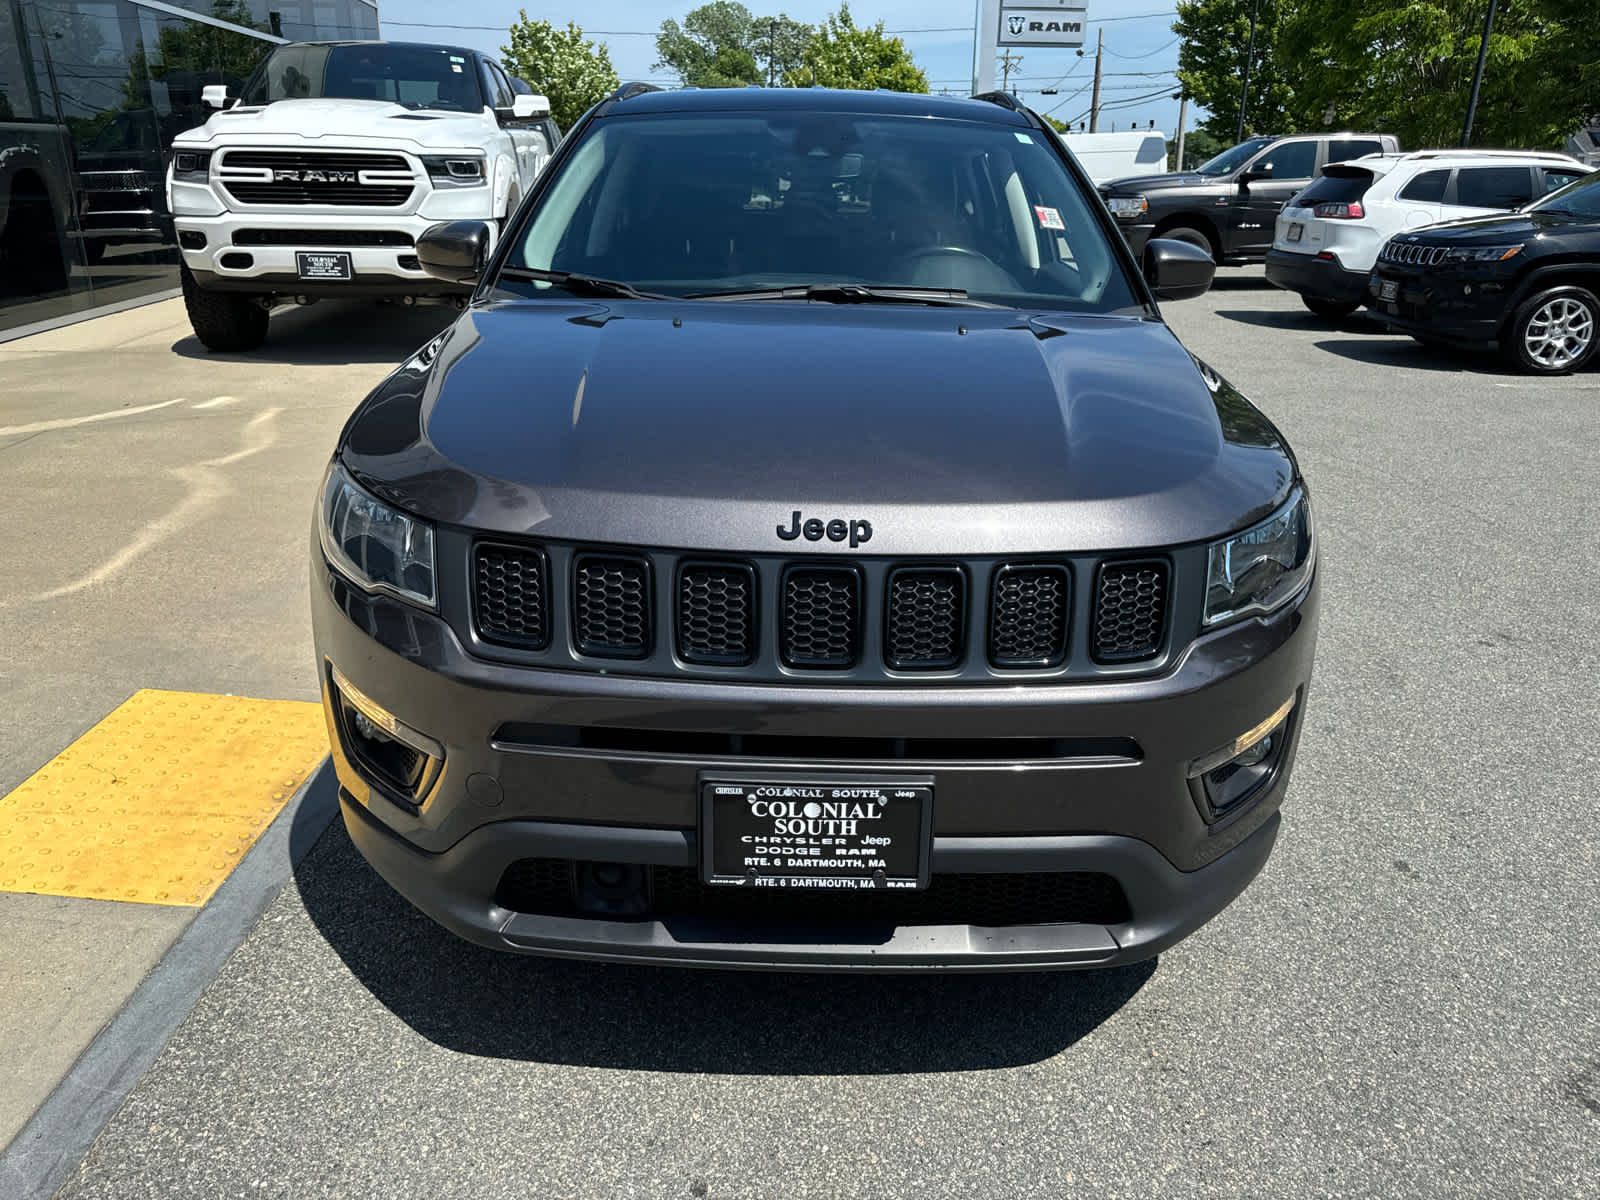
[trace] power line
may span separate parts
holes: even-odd
[[[382,24],[389,26],[467,31],[508,32],[510,26],[498,25],[472,25],[448,23],[433,23],[401,21],[385,18]],[[940,33],[963,33],[972,31],[970,26],[954,27],[933,27],[902,29],[884,29],[884,34],[891,36]],[[582,28],[583,36],[639,36],[658,37],[660,30],[607,30]]]
[[[1106,51],[1106,55],[1125,60],[1136,60],[1150,57],[1163,52],[1178,44],[1182,40],[1180,36],[1158,48],[1142,54],[1128,55],[1118,53],[1110,50]]]

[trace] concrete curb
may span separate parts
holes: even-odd
[[[106,1123],[112,1117],[262,913],[337,814],[337,786],[330,761],[323,760],[241,862],[81,1056],[0,1157],[0,1195],[25,1200],[50,1196],[82,1160]]]

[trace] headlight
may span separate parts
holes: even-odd
[[[1447,250],[1444,256],[1444,261],[1453,263],[1476,262],[1495,262],[1507,260],[1521,253],[1524,247],[1520,244],[1498,246],[1467,248],[1456,248]]]
[[[1134,220],[1146,214],[1148,209],[1147,199],[1142,196],[1110,196],[1105,201],[1110,212],[1119,219]]]
[[[1251,528],[1210,546],[1209,572],[1204,621],[1208,625],[1254,613],[1268,613],[1283,605],[1302,588],[1314,568],[1314,545],[1312,519],[1308,499],[1299,487],[1275,514]]]
[[[486,184],[486,166],[484,158],[469,156],[428,156],[422,160],[435,187],[471,187]]]
[[[203,151],[179,150],[174,153],[173,161],[175,178],[183,180],[203,182],[207,180],[212,152],[208,150]]]
[[[382,592],[432,608],[436,606],[433,526],[388,506],[354,484],[341,466],[335,464],[329,469],[321,496],[319,530],[322,547],[333,566],[364,590]]]

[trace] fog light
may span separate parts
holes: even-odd
[[[438,778],[445,753],[440,743],[399,721],[348,680],[337,668],[329,664],[333,696],[348,759],[370,782],[382,785],[382,792],[414,806]]]
[[[1195,763],[1191,770],[1191,784],[1196,799],[1208,821],[1214,821],[1240,807],[1263,792],[1276,776],[1288,741],[1287,729],[1294,703],[1292,697],[1265,720],[1240,735],[1232,743]]]
[[[357,734],[364,739],[372,741],[389,740],[365,714],[358,709],[353,709],[353,721]]]

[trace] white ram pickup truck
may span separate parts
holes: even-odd
[[[470,49],[403,43],[363,42],[281,44],[258,66],[234,98],[219,84],[205,89],[205,101],[217,110],[204,125],[176,137],[166,183],[182,258],[182,286],[188,314],[199,341],[214,351],[246,351],[262,344],[274,305],[343,296],[460,302],[466,293],[421,271],[414,245],[423,232],[437,223],[466,219],[485,221],[496,231],[517,206],[559,139],[545,101],[491,58]]]

